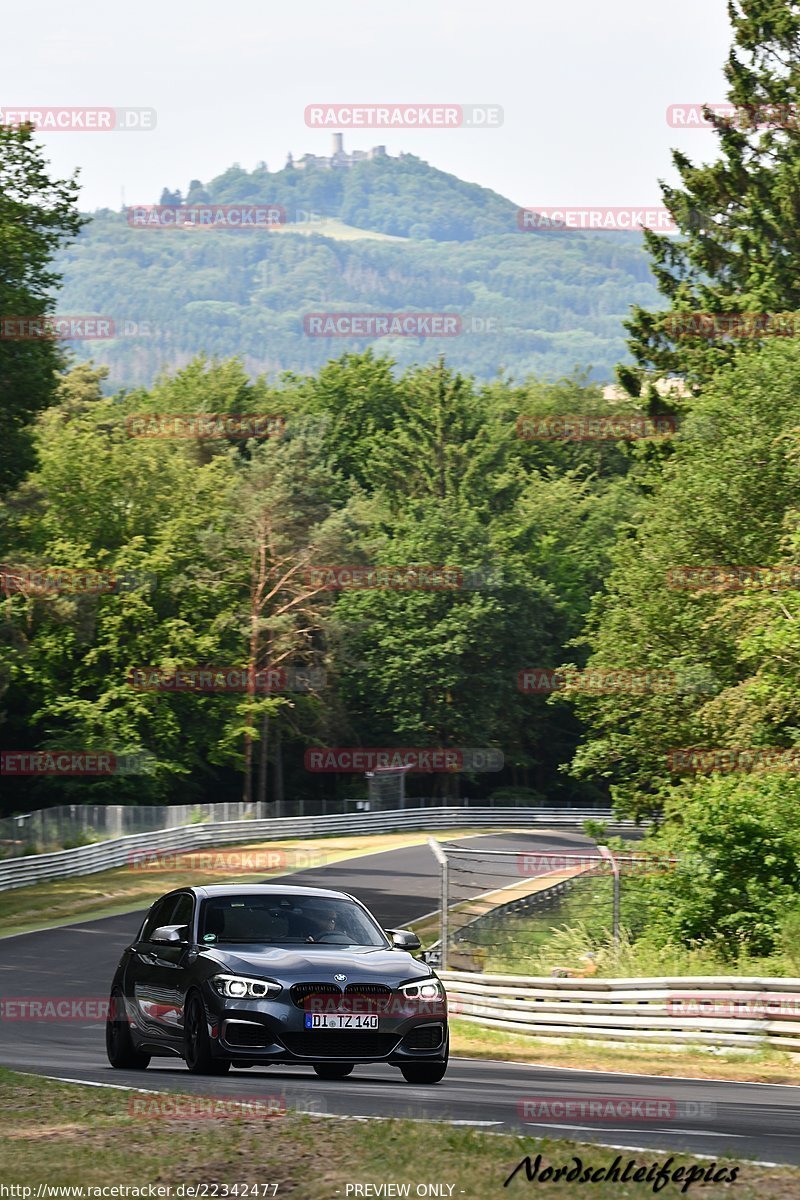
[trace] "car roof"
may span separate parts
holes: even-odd
[[[173,889],[177,892],[191,890],[199,899],[243,895],[272,895],[309,896],[349,900],[354,899],[347,893],[336,890],[294,885],[267,884],[215,884]]]

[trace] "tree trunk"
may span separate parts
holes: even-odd
[[[284,812],[284,790],[281,729],[279,721],[276,727],[274,739],[275,751],[274,778],[275,816],[282,816]]]
[[[267,803],[268,781],[269,731],[269,714],[265,712],[262,721],[259,763],[258,792],[258,803],[261,807],[259,811],[264,812],[263,806]]]

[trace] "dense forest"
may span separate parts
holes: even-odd
[[[617,444],[565,445],[524,440],[516,430],[520,414],[593,411],[602,403],[597,387],[581,384],[477,387],[440,363],[394,375],[388,362],[368,354],[345,358],[277,387],[249,378],[240,364],[197,361],[149,391],[102,398],[102,372],[84,365],[69,372],[36,430],[37,467],[11,496],[5,514],[4,543],[28,572],[5,600],[10,674],[1,736],[5,746],[104,744],[123,755],[146,750],[153,760],[145,777],[92,782],[90,792],[146,800],[239,796],[245,722],[271,717],[273,757],[280,749],[283,783],[294,797],[327,788],[364,789],[363,779],[311,777],[303,766],[306,745],[498,747],[508,764],[501,775],[417,777],[416,792],[515,793],[539,800],[596,788],[568,782],[557,771],[577,745],[577,724],[570,714],[518,689],[518,673],[529,666],[557,667],[606,571],[614,536],[633,515],[635,492],[625,480],[640,451]],[[295,694],[258,696],[144,693],[128,685],[130,669],[250,664],[313,671],[325,686]],[[281,414],[281,436],[250,439],[136,437],[132,419],[185,412]],[[314,570],[337,565],[448,567],[455,572],[453,585],[326,588]],[[124,589],[96,587],[72,593],[70,579],[37,589],[35,569],[55,564],[65,571],[90,570],[127,581]],[[85,793],[86,781],[40,781],[40,797]]]

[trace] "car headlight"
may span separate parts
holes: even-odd
[[[221,974],[212,977],[210,981],[211,985],[218,994],[226,998],[261,998],[276,994],[281,990],[281,986],[273,981],[256,979],[232,975]]]
[[[442,1000],[446,997],[443,986],[437,978],[431,976],[430,978],[411,982],[400,985],[399,989],[406,998],[428,1001]]]

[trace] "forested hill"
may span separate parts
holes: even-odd
[[[220,204],[258,201],[279,204],[285,209],[287,222],[308,211],[337,218],[351,226],[397,236],[461,242],[516,230],[518,206],[492,191],[438,170],[413,155],[365,160],[348,169],[329,170],[311,166],[301,169],[289,167],[271,174],[264,165],[250,173],[235,165],[203,187],[197,180],[191,184],[184,199],[190,203],[200,200]]]
[[[184,194],[169,193],[176,202],[224,204],[270,203],[284,208],[287,224],[276,230],[152,230],[129,227],[124,213],[100,210],[58,262],[64,276],[58,311],[67,314],[98,314],[111,318],[117,335],[111,340],[75,342],[75,353],[111,366],[110,386],[148,385],[161,370],[184,365],[199,352],[222,357],[240,355],[251,372],[313,371],[330,358],[371,345],[403,366],[430,361],[443,353],[454,368],[488,380],[502,370],[519,379],[532,374],[550,380],[583,368],[598,382],[612,379],[615,364],[626,356],[622,322],[631,304],[656,305],[657,295],[639,236],[616,233],[522,232],[514,202],[440,171],[411,156],[368,159],[346,170],[288,168],[271,174],[264,166],[249,173],[235,165],[207,184],[194,180]],[[317,312],[406,312],[410,311],[457,313],[462,321],[458,337],[309,337],[303,317]]]

